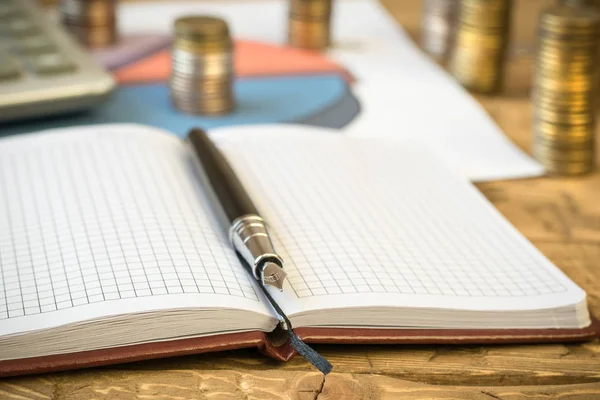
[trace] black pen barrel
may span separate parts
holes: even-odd
[[[188,138],[206,175],[214,191],[230,222],[242,216],[250,214],[259,214],[256,208],[242,184],[238,179],[231,166],[223,154],[209,137],[203,129],[195,128],[188,133]]]

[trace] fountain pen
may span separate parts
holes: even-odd
[[[224,156],[204,131],[198,128],[193,128],[188,135],[188,139],[204,171],[213,190],[227,217],[229,226],[226,227],[229,233],[229,239],[232,246],[244,260],[248,263],[255,278],[264,285],[271,285],[282,291],[284,281],[287,275],[283,268],[283,260],[275,251],[264,220],[260,216],[253,202]]]

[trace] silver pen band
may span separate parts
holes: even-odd
[[[282,267],[284,262],[275,251],[269,235],[264,221],[260,216],[253,214],[248,214],[234,220],[229,230],[229,239],[232,245],[242,257],[252,268],[252,273],[256,279],[262,280],[261,269],[268,260]]]

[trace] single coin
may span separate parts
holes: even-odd
[[[177,38],[187,39],[196,42],[214,41],[231,36],[230,35],[228,26],[224,19],[215,17],[194,15],[195,16],[187,16],[179,18],[175,21],[174,27],[176,39]]]
[[[91,48],[103,48],[115,44],[119,38],[116,26],[111,25],[107,26],[81,26],[65,25],[66,29],[81,43],[86,47]]]
[[[595,160],[595,155],[593,151],[562,151],[553,149],[549,149],[543,146],[539,145],[534,147],[532,152],[535,158],[548,165],[568,164],[573,163],[586,163],[593,164]]]
[[[544,10],[540,15],[540,27],[554,31],[561,31],[565,30],[570,32],[593,31],[597,30],[600,23],[600,13],[592,7],[580,6],[582,7],[574,7],[562,5],[556,5]]]
[[[327,20],[331,14],[332,10],[332,0],[290,0],[289,5],[290,13],[301,16],[310,16],[325,17]]]
[[[595,139],[593,136],[585,141],[576,142],[565,140],[551,140],[543,136],[535,136],[533,142],[535,146],[539,145],[546,148],[551,148],[556,149],[560,151],[594,151],[595,145]]]
[[[594,134],[596,123],[596,119],[589,120],[584,123],[575,123],[570,121],[564,122],[566,121],[556,122],[542,119],[539,114],[535,113],[533,115],[533,120],[537,122],[533,125],[535,130],[546,137],[551,138],[563,137],[572,139],[573,140],[583,140],[593,134]]]
[[[294,47],[316,50],[322,50],[330,45],[331,37],[331,29],[329,20],[316,21],[312,20],[305,20],[295,17],[293,18],[289,18],[288,35],[288,42]]]

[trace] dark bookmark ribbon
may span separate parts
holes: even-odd
[[[331,372],[332,366],[330,362],[304,342],[294,333],[292,325],[290,321],[284,312],[278,304],[268,292],[262,283],[259,282],[259,286],[273,308],[282,319],[285,324],[283,328],[288,334],[290,338],[290,344],[295,351],[303,357],[325,375]],[[238,254],[236,254],[246,269],[252,274],[250,267],[244,259]]]
[[[262,284],[260,286],[263,292],[275,310],[284,321],[286,327],[284,327],[290,338],[290,344],[296,351],[326,376],[332,370],[332,366],[330,362],[304,342],[294,333],[292,325],[288,318],[275,300],[271,296]]]

